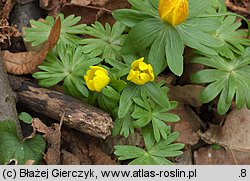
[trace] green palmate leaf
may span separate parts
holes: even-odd
[[[146,1],[140,0],[128,0],[129,3],[135,8],[141,11],[143,11],[147,14],[155,17],[158,17],[158,13],[154,6],[152,6],[152,4],[147,0]]]
[[[133,27],[134,26],[138,23],[142,21],[151,17],[151,15],[147,14],[137,10],[129,9],[121,9],[114,11],[112,14],[114,18],[125,25],[129,27]]]
[[[134,132],[134,128],[132,120],[131,113],[129,112],[122,118],[117,117],[114,123],[114,128],[112,130],[112,135],[115,136],[120,135],[118,134],[122,135],[126,138],[131,134],[135,133]]]
[[[135,121],[133,121],[133,127],[136,128],[141,128],[149,124],[150,121],[151,123],[151,118],[146,116],[144,116],[140,118]],[[146,115],[149,115],[147,113],[146,111]],[[139,113],[137,112],[136,112],[137,114]],[[134,115],[131,116],[134,117]]]
[[[45,87],[49,87],[53,86],[62,81],[64,81],[63,86],[66,93],[74,97],[81,98],[88,96],[88,91],[84,84],[85,84],[83,77],[86,73],[90,66],[100,63],[103,60],[96,58],[90,59],[87,55],[82,53],[80,46],[76,48],[75,46],[66,45],[60,42],[57,47],[53,51],[49,52],[47,56],[45,61],[38,67],[41,71],[34,73],[33,76],[37,79],[40,86]]]
[[[122,35],[123,31],[125,30],[125,26],[118,22],[115,23],[111,29],[110,24],[106,24],[105,27],[100,23],[98,22],[94,22],[96,23],[91,25],[93,26],[87,26],[86,29],[86,34],[87,34],[92,36],[96,38],[88,38],[82,39],[80,43],[84,45],[82,51],[85,53],[89,53],[91,57],[95,57],[100,56],[103,58],[111,58],[115,59],[116,58],[121,59],[121,55],[120,50],[124,42],[126,35]]]
[[[32,138],[21,140],[17,135],[16,130],[16,126],[14,121],[6,120],[4,121],[0,121],[0,164],[6,164],[11,160],[17,160],[17,163],[21,165],[26,164],[24,163],[28,160],[34,160],[35,164],[39,164],[43,157],[43,151],[44,153],[46,147],[46,143],[43,137],[39,135],[36,135]]]
[[[167,41],[165,50],[166,52],[167,62],[170,69],[174,74],[180,76],[183,72],[183,59],[184,45],[180,36],[176,29],[175,30],[172,26],[168,26],[167,33]]]
[[[166,139],[167,138],[167,134],[168,134],[170,130],[170,126],[168,126],[163,122],[161,120],[154,117],[152,119],[153,131],[156,142],[159,142],[161,138],[161,135],[163,139]]]
[[[119,94],[123,91],[127,84],[125,81],[121,80],[111,79],[110,83],[109,84],[110,86],[116,90]]]
[[[73,15],[69,16],[65,18],[63,14],[60,14],[56,17],[60,17],[61,23],[61,29],[59,41],[61,41],[66,44],[69,44],[74,45],[79,44],[79,40],[82,39],[75,35],[77,35],[78,34],[84,34],[86,25],[82,24],[78,25],[75,25],[80,21],[81,17],[76,17]],[[32,46],[37,46],[48,40],[49,33],[55,22],[54,18],[50,16],[47,16],[44,22],[40,21],[31,20],[30,23],[31,24],[31,28],[26,28],[24,34],[24,41],[33,43],[32,44]]]
[[[118,157],[119,155],[119,160],[124,160],[131,159],[143,156],[148,153],[146,151],[142,149],[137,147],[131,146],[116,145],[115,147],[116,151],[114,152]]]
[[[213,82],[219,79],[224,78],[227,76],[227,72],[219,71],[221,70],[211,69],[207,69],[196,73],[196,76],[192,76],[191,78],[193,82],[198,83],[208,83]]]
[[[178,33],[179,31],[180,36],[183,40],[184,43],[190,47],[196,49],[200,51],[208,54],[215,55],[218,53],[211,48],[212,47],[219,47],[223,46],[223,42],[216,38],[215,38],[207,33],[200,31],[194,27],[192,26],[187,26],[189,25],[185,23],[177,27]]]
[[[102,89],[102,93],[107,97],[112,100],[116,101],[118,103],[120,99],[120,94],[115,90],[111,87],[110,86],[106,86],[106,87]]]
[[[207,10],[210,5],[211,7],[211,1],[195,0],[190,0],[189,3],[189,10],[188,19],[190,19],[204,13]]]
[[[110,69],[110,71],[112,75],[112,77],[117,78],[119,78],[124,76],[128,74],[131,68],[130,66],[121,62],[121,61],[109,58],[107,58],[106,57],[105,62],[109,64],[114,68]]]
[[[160,19],[151,18],[143,21],[134,26],[129,33],[128,37],[125,42],[124,49],[123,53],[128,53],[135,48],[137,49],[135,50],[141,51],[150,46],[152,43],[156,38],[160,31],[163,27],[161,26],[163,25],[161,21],[158,20]],[[124,52],[125,50],[129,52]]]
[[[33,119],[29,114],[25,112],[21,112],[19,115],[19,119],[25,123],[30,124],[32,123],[32,119]]]
[[[152,99],[155,103],[163,107],[169,107],[170,105],[170,103],[167,96],[166,97],[166,92],[161,90],[161,88],[157,87],[158,86],[154,83],[150,83],[152,82],[145,84],[143,88],[144,88],[146,93],[148,97]]]
[[[155,117],[160,120],[167,122],[178,122],[180,120],[179,116],[175,115],[177,114],[166,113],[162,113],[158,112],[154,114],[154,118]]]
[[[105,91],[101,93],[103,94],[98,94],[97,99],[98,106],[103,110],[104,110],[108,112],[112,113],[112,111],[116,109],[118,106],[119,100],[117,100],[111,99],[114,97],[110,98],[110,94],[106,91],[108,90],[103,90]]]
[[[127,54],[134,51],[141,52],[145,51],[148,47],[149,51],[148,58],[149,62],[152,66],[156,75],[157,75],[165,69],[167,65],[173,73],[179,76],[183,73],[183,58],[184,44],[190,47],[205,53],[213,55],[217,55],[217,51],[212,48],[218,48],[223,46],[224,41],[221,41],[220,38],[213,36],[221,24],[221,18],[209,17],[203,18],[198,16],[206,15],[212,12],[216,14],[217,13],[213,3],[209,1],[204,2],[201,0],[189,0],[189,15],[186,21],[179,25],[174,27],[162,21],[159,16],[158,9],[158,0],[129,0],[133,7],[132,13],[138,13],[138,18],[133,18],[130,16],[125,16],[125,13],[129,13],[130,10],[119,10],[114,12],[114,16],[118,19],[117,20],[132,27],[125,42],[124,46],[122,49],[122,53]],[[210,11],[212,9],[215,11]]]
[[[193,27],[194,27],[194,28],[199,30],[203,32],[214,32],[219,28],[221,27],[221,20],[217,19],[219,18],[209,17],[205,17],[207,18],[194,18],[190,19],[184,23],[188,26]]]
[[[170,131],[170,126],[167,126],[165,122],[177,122],[179,119],[178,115],[167,113],[165,112],[168,111],[175,107],[175,106],[171,107],[171,106],[166,107],[162,107],[158,105],[157,105],[152,101],[150,101],[146,98],[141,99],[139,98],[134,98],[135,103],[137,104],[136,108],[132,114],[132,117],[136,120],[134,121],[133,122],[133,126],[136,128],[141,128],[148,127],[152,128],[153,135],[156,142],[157,141],[158,142],[161,138],[166,139]]]
[[[167,42],[167,38],[168,32],[167,27],[165,30],[161,30],[160,34],[158,36],[153,43],[151,48],[149,52],[148,59],[148,63],[150,63],[152,65],[154,72],[155,75],[157,75],[165,69],[167,65],[166,63],[165,54],[165,49]],[[171,53],[173,53],[172,51]]]
[[[236,17],[234,16],[229,16],[225,18],[221,24],[220,28],[217,29],[217,33],[216,34],[218,38],[224,41],[224,45],[223,47],[215,48],[215,50],[219,52],[219,54],[227,58],[233,59],[235,57],[235,53],[239,55],[243,55],[245,50],[244,46],[249,46],[250,44],[250,40],[246,38],[247,36],[247,32],[243,30],[238,30],[241,25],[241,23],[240,22],[236,22]]]
[[[225,114],[228,110],[234,97],[236,98],[236,102],[237,108],[241,108],[245,104],[250,108],[250,101],[248,97],[250,85],[250,65],[249,67],[250,61],[250,48],[247,48],[242,56],[237,56],[235,59],[229,60],[225,58],[217,56],[209,56],[205,58],[197,58],[194,62],[203,64],[211,67],[215,69],[209,69],[203,70],[194,74],[191,78],[194,82],[199,83],[210,83],[201,93],[200,97],[202,102],[208,102],[212,100],[220,94],[219,100],[218,104],[217,109],[220,114]]]
[[[142,133],[145,145],[147,150],[150,150],[153,146],[155,143],[155,137],[154,137],[152,124],[148,124],[148,125],[142,128]]]
[[[218,102],[218,106],[217,109],[220,114],[225,114],[227,112],[231,105],[231,103],[232,99],[230,102],[227,102],[228,97],[227,94],[228,88],[224,87],[222,91]]]
[[[120,98],[120,101],[118,113],[118,117],[121,118],[125,116],[128,112],[130,108],[133,103],[133,98],[138,97],[140,93],[140,87],[132,83],[129,83],[125,89],[123,91]]]
[[[151,141],[149,141],[150,138],[146,136],[147,138],[147,142],[149,146],[147,150],[148,151],[143,150],[143,149],[132,146],[115,146],[116,151],[114,153],[119,157],[118,159],[120,160],[135,159],[128,164],[145,165],[168,165],[172,164],[170,161],[165,158],[166,157],[178,156],[182,154],[182,151],[180,151],[184,146],[185,145],[176,143],[172,144],[172,142],[176,140],[178,136],[178,134],[177,133],[173,133],[168,136],[166,140],[162,140],[155,144],[154,143],[151,138]]]
[[[224,86],[226,82],[226,78],[224,79],[220,79],[214,82],[209,85],[202,91],[200,95],[200,99],[203,103],[207,103],[211,101],[220,93]]]

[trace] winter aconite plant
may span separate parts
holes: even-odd
[[[43,43],[48,40],[49,33],[55,22],[55,19],[51,16],[47,16],[45,20],[43,21],[37,21],[31,20],[30,23],[32,27],[30,28],[26,28],[25,31],[24,36],[24,40],[27,42],[31,42],[33,46],[37,46]],[[65,18],[63,14],[59,14],[58,17],[60,17],[61,23],[61,30],[59,42],[60,40],[66,44],[70,44],[74,45],[79,44],[78,40],[82,39],[75,35],[80,34],[84,34],[84,27],[87,26],[83,24],[77,25],[76,24],[80,21],[81,17],[76,17],[73,15],[69,16]]]
[[[236,98],[236,104],[239,109],[246,105],[250,110],[250,100],[249,96],[250,80],[250,46],[245,51],[244,55],[236,57],[232,60],[227,59],[219,56],[198,57],[193,60],[193,62],[205,65],[214,69],[206,69],[196,73],[191,76],[193,82],[198,83],[210,83],[201,93],[200,98],[202,102],[206,103],[212,101],[216,96],[220,94],[217,109],[220,114],[225,114],[231,106],[232,99]]]
[[[247,37],[250,33],[240,28],[242,22],[236,21],[236,17],[245,18],[227,11],[223,0],[127,0],[133,7],[129,9],[120,9],[113,12],[113,16],[117,21],[113,26],[96,22],[91,25],[75,25],[81,18],[70,16],[65,18],[60,13],[62,24],[59,41],[54,49],[49,52],[44,62],[38,67],[39,71],[33,74],[40,86],[47,87],[62,83],[65,93],[109,112],[114,121],[113,136],[121,135],[127,138],[138,130],[142,135],[145,147],[141,148],[128,145],[116,145],[114,153],[118,156],[118,160],[131,160],[130,164],[172,164],[171,158],[182,154],[183,144],[175,142],[180,134],[172,131],[169,122],[175,123],[180,119],[177,115],[169,112],[178,106],[177,102],[168,99],[169,88],[163,83],[156,80],[159,73],[171,71],[177,76],[181,76],[184,69],[183,56],[185,47],[192,48],[195,57],[191,62],[203,65],[204,69],[192,75],[193,83],[203,83],[206,87],[201,93],[200,98],[202,102],[207,103],[219,96],[217,108],[220,114],[225,114],[230,108],[231,104],[234,100],[239,109],[245,105],[250,108],[249,92],[250,87],[249,62],[250,52],[249,48],[250,42]],[[35,46],[47,40],[49,32],[55,20],[51,17],[47,17],[44,21],[31,21],[32,27],[26,28],[24,40],[30,42]],[[78,34],[88,36],[81,39]]]
[[[132,9],[125,9],[114,11],[113,16],[120,22],[132,28],[131,29],[125,42],[124,52],[128,54],[131,48],[136,48],[137,51],[142,51],[149,47],[148,61],[153,66],[156,75],[157,75],[168,66],[173,73],[179,76],[183,73],[183,54],[185,45],[203,52],[210,54],[217,54],[213,47],[222,47],[223,43],[220,39],[213,36],[211,32],[215,32],[218,27],[219,22],[216,18],[206,17],[200,18],[199,16],[208,14],[207,10],[212,6],[211,1],[197,0],[151,0],[128,0],[134,8]],[[210,26],[201,27],[206,24],[209,24]]]

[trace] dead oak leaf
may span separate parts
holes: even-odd
[[[37,66],[41,64],[44,60],[49,50],[51,50],[56,44],[60,37],[61,25],[60,17],[59,16],[55,23],[50,32],[48,39],[44,44],[43,48],[42,48],[38,51],[33,51],[16,53],[12,53],[8,51],[2,51],[0,55],[2,58],[6,68],[6,72],[17,75],[26,74],[34,72]]]
[[[216,143],[226,148],[227,148],[244,152],[250,152],[250,112],[247,108],[243,108],[239,110],[235,109],[229,113],[223,126],[221,127],[214,125],[211,126],[209,130],[204,133],[199,133],[199,134],[203,140],[209,143]]]
[[[222,148],[218,150],[213,150],[210,146],[208,147],[202,147],[196,151],[194,153],[194,164],[197,165],[234,165],[236,164],[235,160],[237,160],[237,164],[244,165],[249,165],[250,161],[249,153],[240,151],[239,151],[234,150],[232,155],[232,153],[230,150]]]
[[[47,152],[44,157],[45,160],[48,165],[56,165],[60,164],[60,155],[61,135],[61,126],[58,124],[57,123],[52,125],[51,127],[47,127],[43,122],[36,118],[32,120],[32,125],[35,130],[39,132],[44,133],[44,135],[43,135],[47,142],[49,146]]]

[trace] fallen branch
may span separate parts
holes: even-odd
[[[38,87],[33,83],[22,78],[16,76],[10,75],[9,78],[12,89],[17,93],[18,101],[22,106],[28,109],[47,116],[59,121],[63,117],[63,123],[68,126],[75,129],[93,136],[105,139],[105,138],[111,134],[112,120],[109,114],[97,108],[87,104],[83,103],[76,99],[58,92]]]
[[[3,120],[12,120],[16,122],[17,132],[20,137],[22,137],[20,123],[18,119],[18,117],[16,109],[16,97],[15,93],[11,90],[6,72],[4,69],[3,62],[0,56],[0,121]]]

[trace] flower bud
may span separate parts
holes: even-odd
[[[109,78],[107,70],[99,66],[90,66],[90,68],[87,72],[87,75],[84,76],[84,78],[86,82],[87,86],[89,90],[94,91],[101,92],[102,89],[107,86],[110,81],[110,76]]]
[[[160,0],[159,3],[158,9],[159,15],[162,21],[166,22],[174,26],[178,25],[185,21],[188,16],[188,0]]]

